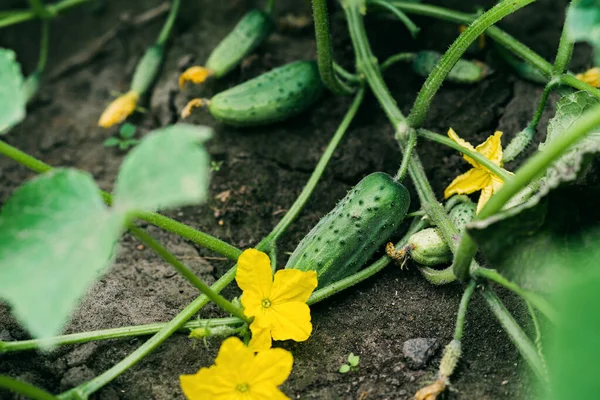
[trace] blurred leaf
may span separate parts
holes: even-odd
[[[0,134],[4,133],[10,128],[22,121],[25,117],[26,113],[26,99],[22,88],[24,80],[19,63],[16,60],[15,53],[11,50],[0,48]]]
[[[346,364],[345,364],[341,366],[339,370],[339,373],[344,374],[350,371],[350,366]]]
[[[588,243],[581,244],[582,248],[559,260],[565,269],[583,268],[581,275],[573,279],[568,279],[561,282],[554,300],[560,311],[558,325],[552,335],[549,357],[549,368],[552,385],[553,400],[590,399],[597,398],[600,391],[600,381],[597,374],[600,356],[600,312],[597,308],[600,303],[600,270],[597,265],[600,258],[600,232],[588,235]]]
[[[121,126],[120,131],[120,136],[125,139],[129,139],[133,137],[135,135],[136,129],[135,125],[134,125],[130,123],[126,123]]]
[[[524,210],[517,215],[507,215],[503,218],[487,224],[472,223],[468,227],[469,234],[479,246],[491,268],[497,269],[502,275],[526,289],[547,293],[553,291],[558,283],[565,278],[579,273],[578,269],[565,268],[563,263],[558,262],[564,257],[571,257],[577,251],[583,251],[584,247],[574,247],[574,243],[581,243],[585,246],[593,246],[593,242],[589,243],[589,232],[600,225],[600,209],[597,202],[600,197],[600,189],[580,186],[561,187],[554,191],[542,202],[533,207]]]
[[[577,41],[585,41],[592,45],[595,49],[596,64],[600,66],[600,54],[599,50],[600,42],[600,0],[574,0],[568,9],[566,21],[568,32],[572,40]]]
[[[106,147],[113,147],[118,145],[122,142],[118,139],[119,138],[111,137],[104,141],[103,146]]]
[[[360,361],[360,357],[351,353],[350,353],[348,357],[348,362],[352,368],[358,366]]]
[[[89,175],[76,170],[58,169],[33,179],[22,186],[8,199],[0,213],[0,294],[12,307],[15,315],[21,323],[34,337],[43,338],[58,334],[75,308],[77,303],[108,265],[116,242],[119,237],[122,220],[114,215],[105,207],[97,187]]]
[[[115,207],[125,211],[134,210],[154,211],[154,210],[199,203],[205,199],[207,195],[209,180],[209,156],[201,144],[211,137],[212,132],[210,128],[184,124],[177,124],[156,131],[148,136],[128,154],[121,167],[116,183],[114,203]]]

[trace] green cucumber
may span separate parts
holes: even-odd
[[[469,61],[461,59],[457,62],[448,75],[446,80],[456,83],[474,83],[480,81],[484,78],[492,73],[492,70],[486,65],[478,61]],[[432,51],[422,51],[417,53],[413,61],[413,70],[421,76],[428,77],[438,64],[443,55]]]
[[[334,209],[321,219],[318,223],[303,239],[290,257],[286,267],[305,271],[312,270],[317,271],[319,287],[323,287],[356,273],[397,229],[403,220],[410,204],[410,198],[407,189],[387,174],[379,172],[369,175],[359,182],[337,205]]]
[[[161,67],[164,55],[164,49],[162,45],[156,44],[148,48],[148,49],[142,58],[138,63],[134,72],[130,89],[140,95],[144,95],[152,85],[157,77]]]
[[[217,119],[227,124],[239,126],[250,126],[267,124],[285,119],[300,113],[316,102],[320,97],[324,89],[316,63],[311,61],[297,61],[277,68],[239,85],[220,93],[211,99],[208,106],[210,113]]]
[[[406,250],[414,261],[421,265],[432,266],[447,263],[452,261],[453,254],[437,228],[427,228],[412,235],[409,239],[406,246]],[[463,202],[452,208],[449,215],[452,222],[459,234],[463,233],[467,225],[474,217],[476,213],[476,204],[469,202]]]
[[[205,67],[213,72],[214,76],[218,78],[226,74],[240,64],[244,58],[257,48],[273,30],[275,25],[270,15],[258,9],[253,9],[243,16],[242,18],[229,34],[224,38],[212,52],[207,61]]]

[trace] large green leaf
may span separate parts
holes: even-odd
[[[564,280],[559,284],[552,301],[558,306],[559,316],[556,327],[550,334],[549,359],[549,370],[551,378],[552,394],[551,400],[591,399],[597,398],[600,391],[600,381],[597,375],[600,352],[600,313],[598,309],[600,302],[600,271],[598,263],[600,259],[600,232],[594,232],[586,237],[587,243],[580,244],[582,248],[574,251],[560,260],[564,269],[581,269],[580,276]]]
[[[147,137],[133,150],[128,155],[122,165],[116,183],[114,204],[116,208],[127,211],[135,209],[149,211],[199,203],[205,199],[207,194],[210,174],[209,156],[201,144],[211,137],[213,131],[209,128],[185,124],[178,124],[158,130]]]
[[[566,21],[568,32],[572,40],[577,41],[584,41],[594,46],[595,50],[596,64],[600,66],[600,54],[599,50],[600,42],[600,0],[574,0],[568,9]]]
[[[600,189],[581,186],[566,186],[553,191],[542,201],[535,206],[523,210],[517,215],[508,215],[491,223],[476,223],[468,225],[468,232],[478,245],[490,267],[498,270],[502,275],[526,289],[547,293],[552,292],[560,282],[569,277],[579,274],[581,269],[586,266],[579,265],[575,268],[565,267],[568,263],[561,262],[562,258],[571,258],[578,252],[594,249],[595,242],[589,240],[591,230],[595,231],[600,224],[600,208],[597,203],[600,198]]]
[[[34,337],[43,338],[53,336],[59,333],[81,297],[85,294],[89,286],[103,271],[109,263],[122,223],[122,218],[111,212],[105,207],[97,187],[89,175],[76,170],[60,169],[42,175],[20,187],[6,203],[0,213],[0,296],[12,306],[13,312],[21,323]]]
[[[0,48],[0,134],[4,133],[10,128],[23,120],[26,112],[26,100],[22,88],[24,80],[19,63],[16,60],[15,53],[11,50]]]

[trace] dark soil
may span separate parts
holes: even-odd
[[[404,341],[416,338],[435,338],[442,346],[451,339],[462,286],[432,287],[411,266],[406,271],[392,266],[379,275],[313,308],[314,333],[306,343],[284,345],[295,353],[294,372],[282,388],[292,399],[408,399],[422,385],[433,381],[441,351],[418,369],[411,369],[402,354]],[[215,122],[206,112],[196,112],[191,122],[213,126],[217,134],[208,146],[213,159],[224,162],[213,177],[211,199],[207,205],[173,212],[169,215],[242,248],[253,246],[269,232],[298,195],[351,100],[328,95],[308,113],[284,123],[257,129],[234,129]],[[102,142],[117,131],[96,128],[97,117],[111,98],[110,90],[126,90],[136,61],[159,32],[162,17],[146,25],[125,29],[105,45],[96,58],[46,82],[27,119],[4,138],[10,143],[56,166],[73,166],[91,172],[102,188],[110,190],[124,153],[103,147]],[[177,112],[192,94],[209,95],[292,60],[316,57],[312,29],[276,32],[243,69],[222,80],[181,94],[177,92],[177,73],[193,59],[201,62],[253,2],[244,0],[216,1],[185,1],[161,76],[147,104],[150,112],[137,115],[133,120],[142,134],[178,120]],[[169,321],[198,293],[155,255],[126,234],[116,266],[93,287],[66,331],[70,332]],[[541,93],[541,87],[516,79],[490,50],[475,56],[491,64],[497,73],[475,86],[446,85],[436,97],[426,127],[443,133],[451,126],[472,143],[480,143],[496,129],[505,131],[504,144],[528,122]],[[374,171],[395,172],[401,157],[393,139],[393,131],[374,99],[369,96],[304,211],[280,244],[280,263],[315,223],[362,177]],[[447,399],[527,399],[532,392],[525,364],[480,297],[475,296],[469,311],[464,342],[464,354]],[[144,337],[63,347],[50,354],[28,352],[0,356],[0,372],[59,393],[105,371],[140,345]],[[148,357],[96,394],[99,399],[161,399],[182,398],[177,377],[211,364],[220,342],[209,339],[207,347],[193,343],[184,335],[175,335]],[[161,0],[108,1],[97,11],[87,6],[71,11],[53,23],[49,71],[51,75],[62,68],[67,59],[90,48],[93,41],[125,19],[157,6]],[[551,61],[558,42],[567,0],[541,0],[502,22],[501,26]],[[368,26],[374,48],[381,59],[395,52],[418,49],[445,50],[457,35],[456,25],[417,17],[422,33],[417,41],[411,39],[401,24],[387,19],[370,19]],[[151,232],[210,284],[231,266],[229,261],[152,227]],[[467,168],[458,153],[433,143],[420,143],[419,152],[438,198],[452,178]],[[37,58],[38,24],[29,23],[2,31],[0,45],[16,49],[27,72],[33,68]],[[407,113],[423,81],[404,66],[393,67],[385,76],[402,110]],[[0,200],[5,200],[14,189],[35,174],[5,158],[0,158]],[[349,68],[353,59],[344,20],[338,8],[333,18],[335,56]],[[11,316],[9,307],[0,303],[0,340],[20,340],[28,337]],[[279,14],[310,15],[308,1],[281,0],[276,3]],[[350,351],[360,355],[360,370],[343,375],[336,372]],[[476,5],[491,6],[495,1],[436,1],[470,13]],[[584,68],[589,61],[588,50],[578,47],[572,70]],[[509,296],[503,296],[516,315],[524,315],[524,305]],[[210,305],[199,314],[204,318],[221,315]],[[15,398],[5,392],[0,392],[0,399]],[[228,190],[228,199],[214,197]],[[237,295],[235,289],[227,289],[226,295]],[[545,132],[546,117],[539,132]]]

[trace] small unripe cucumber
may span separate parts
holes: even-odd
[[[475,61],[469,61],[460,59],[448,74],[446,80],[457,83],[474,83],[480,81],[485,77],[491,74],[491,69],[483,63]],[[436,52],[428,51],[422,51],[417,53],[413,61],[413,70],[418,74],[424,77],[428,77],[435,68],[442,57],[442,55]]]
[[[149,48],[137,65],[132,79],[131,90],[141,95],[146,93],[158,75],[163,59],[164,53],[164,49],[162,45],[156,44]]]
[[[406,247],[410,253],[411,258],[420,264],[428,266],[433,266],[446,263],[452,261],[452,253],[448,245],[443,239],[441,234],[437,228],[427,228],[412,235],[409,239]],[[463,233],[467,224],[474,218],[476,211],[476,205],[471,202],[466,202],[457,204],[450,212],[450,218],[453,224],[456,228],[459,234]]]
[[[410,204],[410,198],[407,189],[387,174],[378,172],[369,175],[362,180],[338,203],[336,207],[319,221],[300,243],[291,256],[286,267],[305,271],[312,270],[317,271],[319,287],[323,287],[353,274],[359,270],[397,229],[404,218]]]
[[[257,9],[253,9],[243,16],[243,17],[233,29],[219,44],[212,52],[207,61],[205,67],[213,71],[214,76],[218,78],[226,74],[240,64],[245,57],[258,47],[274,28],[274,23],[271,17],[266,13]]]
[[[210,100],[209,110],[215,118],[231,125],[244,126],[261,125],[283,120],[300,113],[305,110],[319,99],[324,89],[316,63],[311,61],[297,61],[275,69],[218,94]]]

